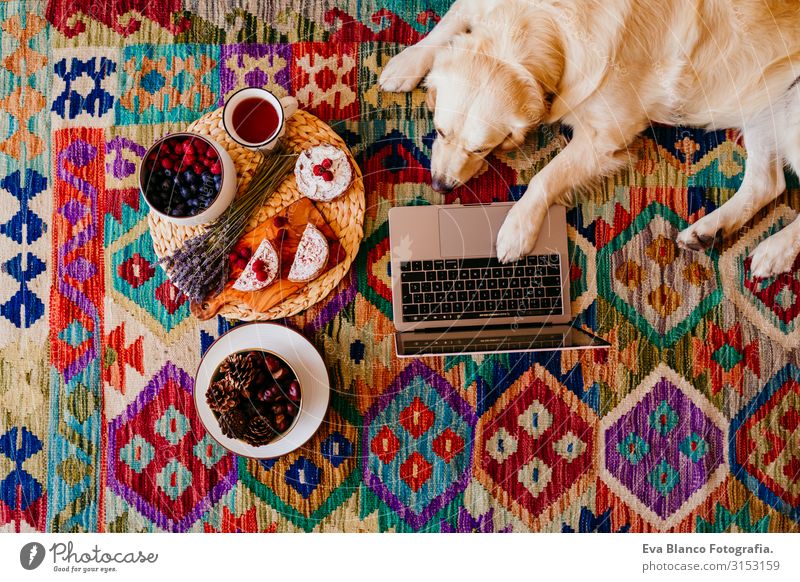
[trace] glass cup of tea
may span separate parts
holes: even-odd
[[[239,90],[227,99],[223,111],[223,126],[232,140],[249,149],[266,153],[273,149],[285,132],[285,122],[298,110],[298,102],[293,96],[285,97],[280,99],[268,90],[256,87],[249,87]]]

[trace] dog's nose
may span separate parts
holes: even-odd
[[[454,186],[450,184],[445,180],[438,177],[434,176],[431,183],[432,188],[437,192],[442,193],[447,193],[453,190]]]

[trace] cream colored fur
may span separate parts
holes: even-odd
[[[498,257],[511,262],[531,251],[550,204],[572,204],[572,192],[629,162],[628,145],[652,122],[743,130],[748,157],[742,186],[730,201],[679,234],[678,242],[686,248],[699,250],[712,244],[715,236],[732,234],[784,190],[783,165],[787,164],[800,174],[800,88],[792,84],[800,75],[800,1],[780,0],[458,0],[428,36],[389,61],[379,82],[386,91],[411,91],[427,76],[428,100],[439,135],[432,151],[432,180],[435,188],[448,191],[484,169],[486,154],[497,148],[515,148],[534,125],[559,121],[573,127],[573,139],[530,183],[526,193],[512,209],[497,238]],[[752,268],[754,276],[769,276],[789,269],[800,248],[800,218],[754,250]]]

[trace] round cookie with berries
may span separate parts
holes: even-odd
[[[312,200],[325,202],[329,202],[336,199],[347,191],[352,181],[353,171],[347,154],[339,148],[329,145],[321,145],[306,150],[299,156],[295,168],[295,176],[298,188],[303,195]]]
[[[247,292],[260,290],[271,284],[276,278],[279,272],[279,255],[270,241],[265,239],[253,253],[241,274],[233,284],[234,289]],[[241,255],[238,261],[242,261]]]

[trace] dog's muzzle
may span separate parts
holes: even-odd
[[[451,184],[445,179],[434,176],[431,183],[432,188],[437,192],[442,193],[447,193],[451,191],[455,188],[455,184]]]

